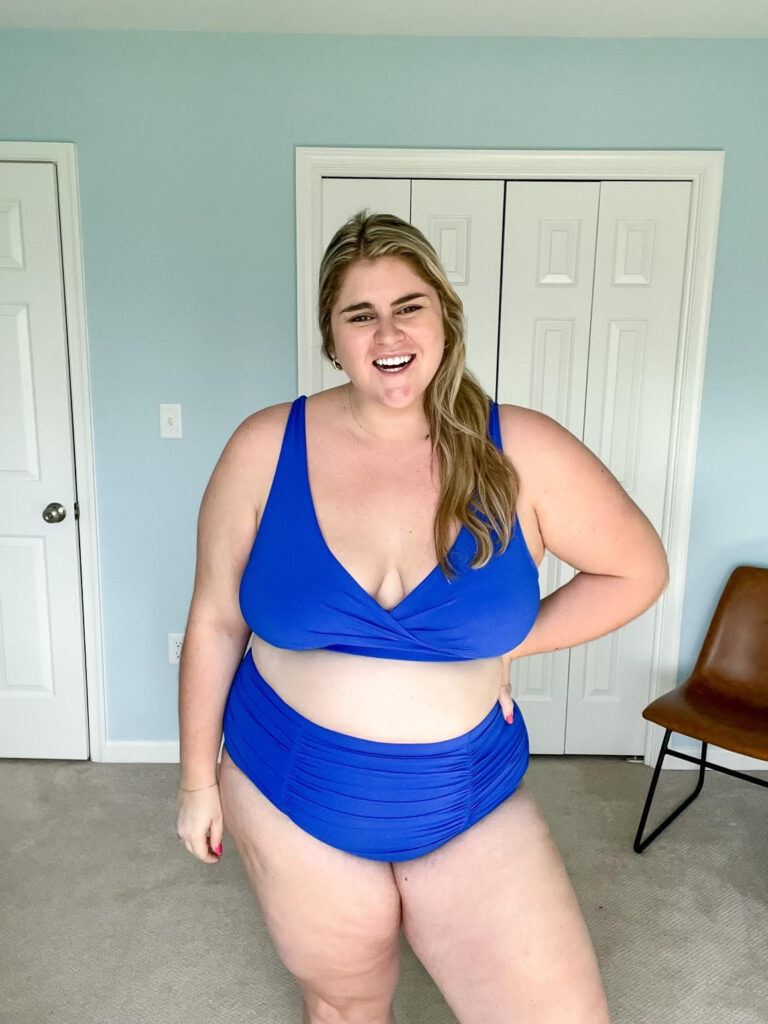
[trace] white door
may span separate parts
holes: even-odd
[[[684,281],[691,187],[688,181],[602,181],[601,190],[583,442],[599,457],[652,522],[659,534],[662,530],[673,423],[675,376],[681,341]],[[610,754],[643,754],[646,724],[641,713],[648,702],[654,631],[660,627],[662,605],[659,601],[639,617],[602,638],[571,648],[565,753]]]
[[[538,409],[555,418],[599,456],[660,532],[670,444],[690,196],[690,182],[506,181],[413,179],[408,206],[406,179],[333,179],[323,181],[323,247],[346,217],[363,206],[408,218],[433,242],[467,309],[468,364],[497,401]],[[652,639],[661,604],[657,604],[640,617],[603,638],[570,649],[533,656],[512,664],[513,691],[526,717],[532,753],[643,754],[645,725],[640,712],[649,699]],[[542,598],[574,577],[574,569],[547,553],[539,569]],[[338,383],[341,373],[330,379],[325,372],[323,387]],[[396,186],[398,207],[386,205]],[[500,207],[506,184],[505,209]]]
[[[572,431],[602,460],[661,533],[670,445],[676,367],[681,327],[683,285],[691,184],[683,181],[573,182],[508,182],[499,374],[499,400],[542,410]],[[641,714],[649,698],[654,630],[662,608],[657,602],[640,617],[599,639],[562,651],[532,656],[512,665],[513,691],[527,721],[533,753],[643,754],[646,723]],[[548,553],[541,567],[542,597],[571,579],[575,571]]]
[[[391,213],[410,223],[410,201],[411,183],[409,179],[366,179],[329,178],[323,180],[321,240],[324,252],[336,231],[351,217],[364,208],[370,213]],[[336,370],[324,356],[320,359],[320,385],[316,390],[323,390],[347,383],[349,379],[344,371]],[[316,322],[318,265],[313,272],[313,310],[312,320]]]
[[[507,187],[500,342],[498,401],[544,411],[581,440],[583,432],[593,294],[593,275],[600,192],[600,182],[508,182]],[[524,714],[533,753],[564,753],[570,650],[566,648],[514,661],[511,670],[512,691]],[[575,576],[574,569],[547,551],[539,568],[540,593],[543,599]]]
[[[465,327],[466,365],[489,395],[496,396],[496,342],[498,327],[504,182],[491,180],[447,180],[417,179],[412,182],[411,221],[433,245],[452,285],[463,303]]]
[[[52,163],[0,162],[0,757],[83,759],[89,756],[75,476],[56,177]]]
[[[503,210],[503,181],[456,180],[362,179],[330,178],[323,181],[322,208],[322,245],[324,250],[339,227],[352,215],[365,208],[370,212],[392,213],[417,226],[433,245],[450,280],[464,304],[467,348],[467,365],[490,395],[495,395],[496,349],[500,287],[501,229]],[[349,378],[322,359],[322,390],[346,382]]]

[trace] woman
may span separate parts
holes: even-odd
[[[609,1018],[592,942],[558,852],[524,778],[529,753],[524,721],[508,690],[511,659],[589,641],[635,618],[658,598],[668,582],[666,554],[652,525],[598,459],[555,420],[528,409],[492,403],[464,367],[462,307],[429,243],[419,231],[395,216],[358,214],[339,229],[324,255],[320,272],[319,317],[325,355],[349,377],[349,384],[261,410],[244,420],[227,443],[204,494],[199,520],[197,573],[180,668],[181,781],[177,830],[189,851],[207,864],[218,861],[225,823],[250,878],[278,954],[303,991],[303,1023],[393,1024],[392,1000],[398,977],[400,928],[462,1024],[605,1024]],[[539,603],[538,569],[546,548],[580,570],[573,580]],[[218,783],[215,771],[223,727],[225,741]]]

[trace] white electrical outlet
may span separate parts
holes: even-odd
[[[171,664],[178,664],[180,661],[181,651],[184,638],[184,633],[168,633],[168,662]]]

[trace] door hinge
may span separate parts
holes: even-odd
[[[74,514],[75,520],[78,520],[80,516],[79,503],[76,501],[74,504]]]

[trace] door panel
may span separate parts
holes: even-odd
[[[602,182],[583,442],[603,461],[661,534],[672,428],[675,374],[680,339],[682,302],[691,188],[690,182],[616,181]],[[658,602],[638,618],[603,637],[571,649],[565,753],[643,754],[646,722],[640,714],[648,702],[654,630],[662,607]]]
[[[672,417],[690,198],[689,182],[506,181],[468,180],[405,179],[325,179],[323,186],[323,247],[343,220],[360,208],[393,212],[413,222],[432,242],[465,306],[468,366],[497,401],[538,409],[560,422],[601,458],[661,533]],[[512,689],[526,719],[533,753],[640,754],[644,746],[645,724],[640,713],[648,699],[653,631],[660,611],[657,604],[633,622],[600,639],[568,649],[530,657],[512,664]],[[542,598],[569,581],[576,570],[548,553],[539,568]],[[335,386],[348,378],[324,365],[323,386]],[[501,323],[497,357],[496,318]]]
[[[412,222],[433,245],[450,281],[464,304],[466,364],[490,396],[495,397],[503,203],[504,182],[498,181],[416,179],[412,187]]]
[[[599,182],[508,181],[507,186],[499,364],[499,401],[545,412],[581,439],[588,368],[594,261],[600,191]],[[563,753],[565,740],[570,651],[566,649],[523,658],[511,666],[512,691],[523,712],[533,753]],[[539,568],[542,599],[573,578],[574,569],[547,552]]]
[[[322,251],[324,252],[336,231],[351,217],[362,209],[367,209],[369,213],[392,213],[406,221],[410,220],[411,179],[325,178],[322,184]],[[323,390],[347,383],[349,379],[344,371],[337,371],[325,357],[321,356],[321,382],[318,390]],[[319,264],[314,271],[315,283],[319,270]],[[316,323],[316,311],[313,310],[313,317]]]
[[[89,755],[78,536],[75,508],[76,493],[55,168],[51,163],[0,162],[0,755],[5,757],[83,759]],[[59,522],[45,522],[41,513],[50,503],[61,504],[66,517]]]

